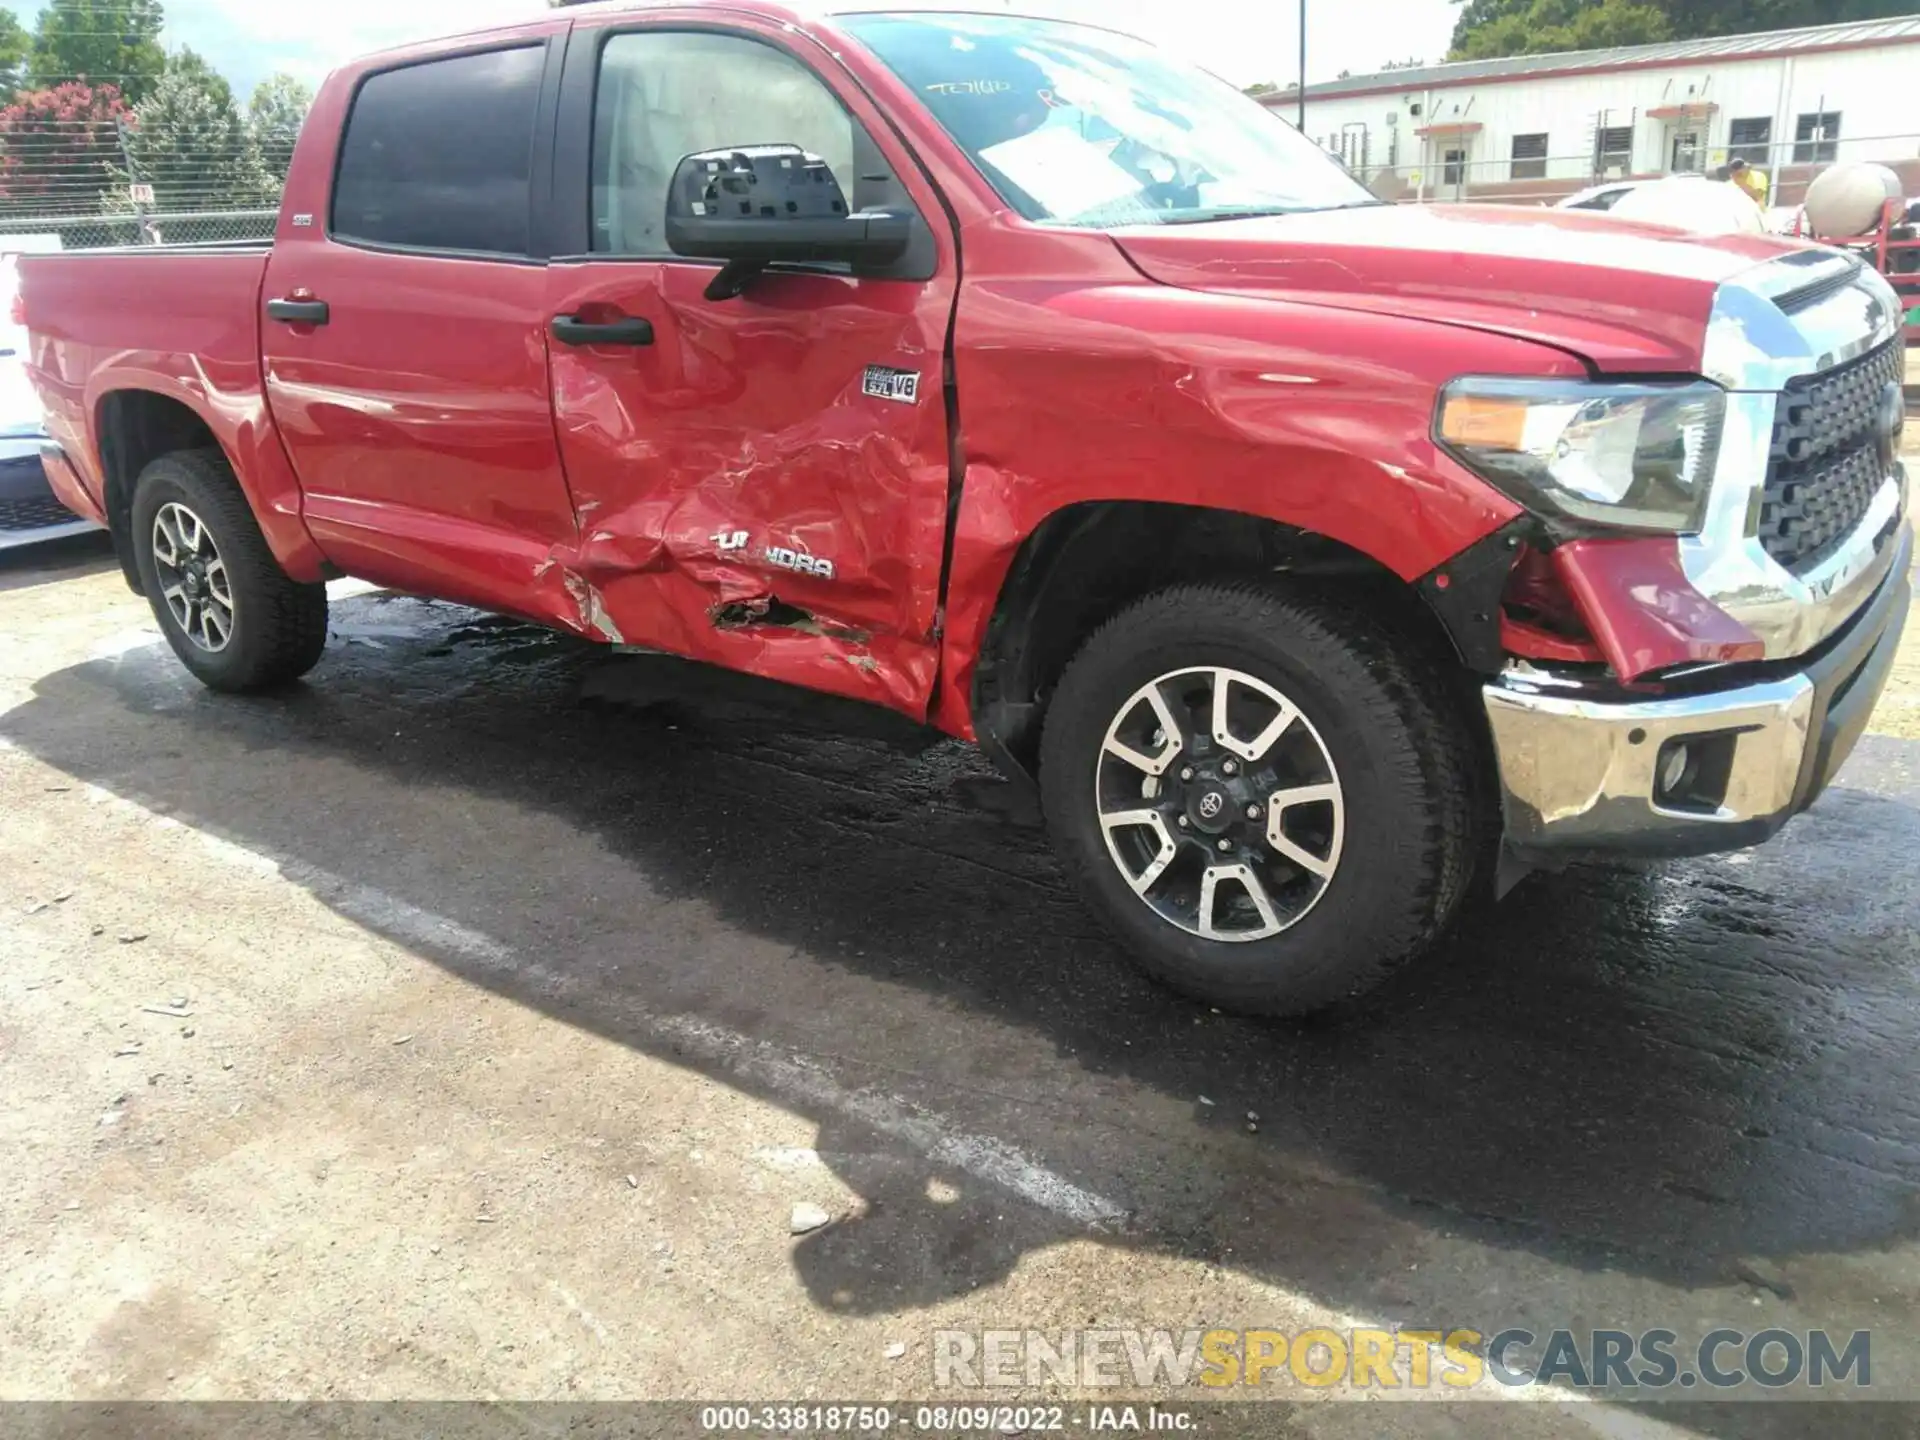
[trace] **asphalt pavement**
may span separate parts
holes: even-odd
[[[1,1127],[0,1243],[20,1257],[0,1285],[0,1397],[929,1396],[936,1330],[1340,1326],[1873,1332],[1873,1397],[1920,1400],[1920,1088],[1920,742],[1871,733],[1820,805],[1760,850],[1652,869],[1584,867],[1531,879],[1361,1008],[1307,1025],[1234,1019],[1170,995],[1135,974],[1067,891],[1028,802],[969,749],[880,713],[656,657],[622,657],[511,621],[395,595],[342,594],[327,656],[306,685],[272,699],[220,698],[190,683],[99,549],[81,545],[0,572],[0,1068],[19,1101]],[[1557,1392],[1519,1404],[1275,1408],[1247,1433],[1908,1434],[1912,1412],[1844,1403],[1646,1409]],[[817,1202],[832,1223],[795,1237],[789,1209]],[[1319,1398],[1284,1382],[1257,1393],[1294,1402]]]

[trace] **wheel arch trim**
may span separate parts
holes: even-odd
[[[948,634],[948,677],[965,689],[967,726],[953,728],[973,739],[1012,778],[1032,782],[1047,683],[1059,675],[1074,648],[1108,616],[1153,589],[1192,580],[1255,576],[1280,570],[1375,582],[1387,593],[1398,593],[1440,627],[1448,643],[1453,639],[1446,619],[1421,601],[1427,597],[1377,558],[1329,536],[1250,511],[1161,501],[1086,501],[1062,505],[1049,513],[1009,550],[988,608],[970,635]],[[1209,539],[1215,548],[1193,548],[1171,567],[1139,562],[1126,527],[1144,525],[1164,536],[1177,530],[1182,540]],[[1095,555],[1111,562],[1098,573],[1119,577],[1106,595],[1085,591],[1086,560]],[[1052,615],[1054,626],[1036,629],[1035,619]]]
[[[93,463],[100,480],[100,494],[128,580],[138,588],[124,541],[124,525],[139,472],[158,455],[180,449],[213,448],[221,453],[276,559],[294,580],[319,581],[328,574],[327,561],[302,520],[302,493],[292,466],[260,395],[249,397],[186,384],[171,375],[144,370],[136,375],[105,371],[95,377],[87,402]],[[153,445],[156,428],[164,437],[171,425],[175,439],[194,438],[198,444]]]

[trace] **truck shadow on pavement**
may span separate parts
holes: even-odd
[[[499,942],[516,960],[488,963],[405,927],[394,939],[475,983],[809,1116],[821,1158],[866,1200],[864,1211],[797,1244],[797,1271],[818,1305],[840,1313],[899,1312],[977,1290],[1036,1249],[1091,1233],[1075,1206],[1111,1205],[1102,1241],[1244,1272],[1359,1316],[1450,1325],[1569,1320],[1529,1309],[1561,1273],[1593,1287],[1587,1323],[1607,1324],[1607,1286],[1636,1277],[1678,1287],[1759,1286],[1791,1298],[1778,1261],[1889,1246],[1919,1230],[1920,1120],[1909,1082],[1920,1029],[1920,779],[1912,745],[1870,739],[1822,805],[1763,851],[1645,873],[1591,868],[1533,879],[1358,1013],[1303,1026],[1223,1018],[1136,977],[1065,888],[1032,815],[974,753],[880,713],[658,658],[617,659],[528,627],[412,600],[369,596],[336,605],[334,645],[310,684],[273,699],[237,700],[200,692],[159,645],[50,674],[0,724],[1,736],[71,775],[280,860],[285,873],[376,930],[346,897],[369,888]],[[1468,1269],[1445,1259],[1451,1244],[1480,1257]]]

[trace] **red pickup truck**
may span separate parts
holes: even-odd
[[[1846,255],[1760,236],[1701,237],[1566,211],[1382,205],[1285,122],[1212,78],[1108,30],[1001,15],[792,12],[757,0],[579,10],[356,62],[328,80],[300,138],[271,248],[68,254],[22,262],[31,374],[49,412],[48,465],[66,504],[109,525],[125,570],[186,666],[216,690],[259,690],[300,677],[323,656],[329,577],[344,575],[520,616],[615,646],[661,650],[887,706],[979,745],[1038,788],[1063,861],[1091,906],[1152,972],[1219,1005],[1297,1013],[1352,997],[1431,944],[1470,889],[1579,856],[1695,854],[1758,843],[1815,799],[1863,728],[1889,668],[1910,597],[1897,304],[1885,281]]]

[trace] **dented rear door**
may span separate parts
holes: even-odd
[[[554,330],[548,339],[556,428],[582,537],[573,570],[610,631],[624,639],[925,715],[931,688],[950,469],[943,363],[954,296],[955,251],[945,212],[864,96],[811,41],[749,21],[692,28],[669,17],[580,23],[570,43],[560,116],[555,225],[582,229],[558,238],[549,278]],[[920,214],[921,240],[899,274],[857,277],[828,267],[769,271],[733,300],[705,298],[718,264],[673,258],[662,237],[667,184],[677,160],[693,150],[769,142],[798,142],[829,160],[854,206],[906,198]]]

